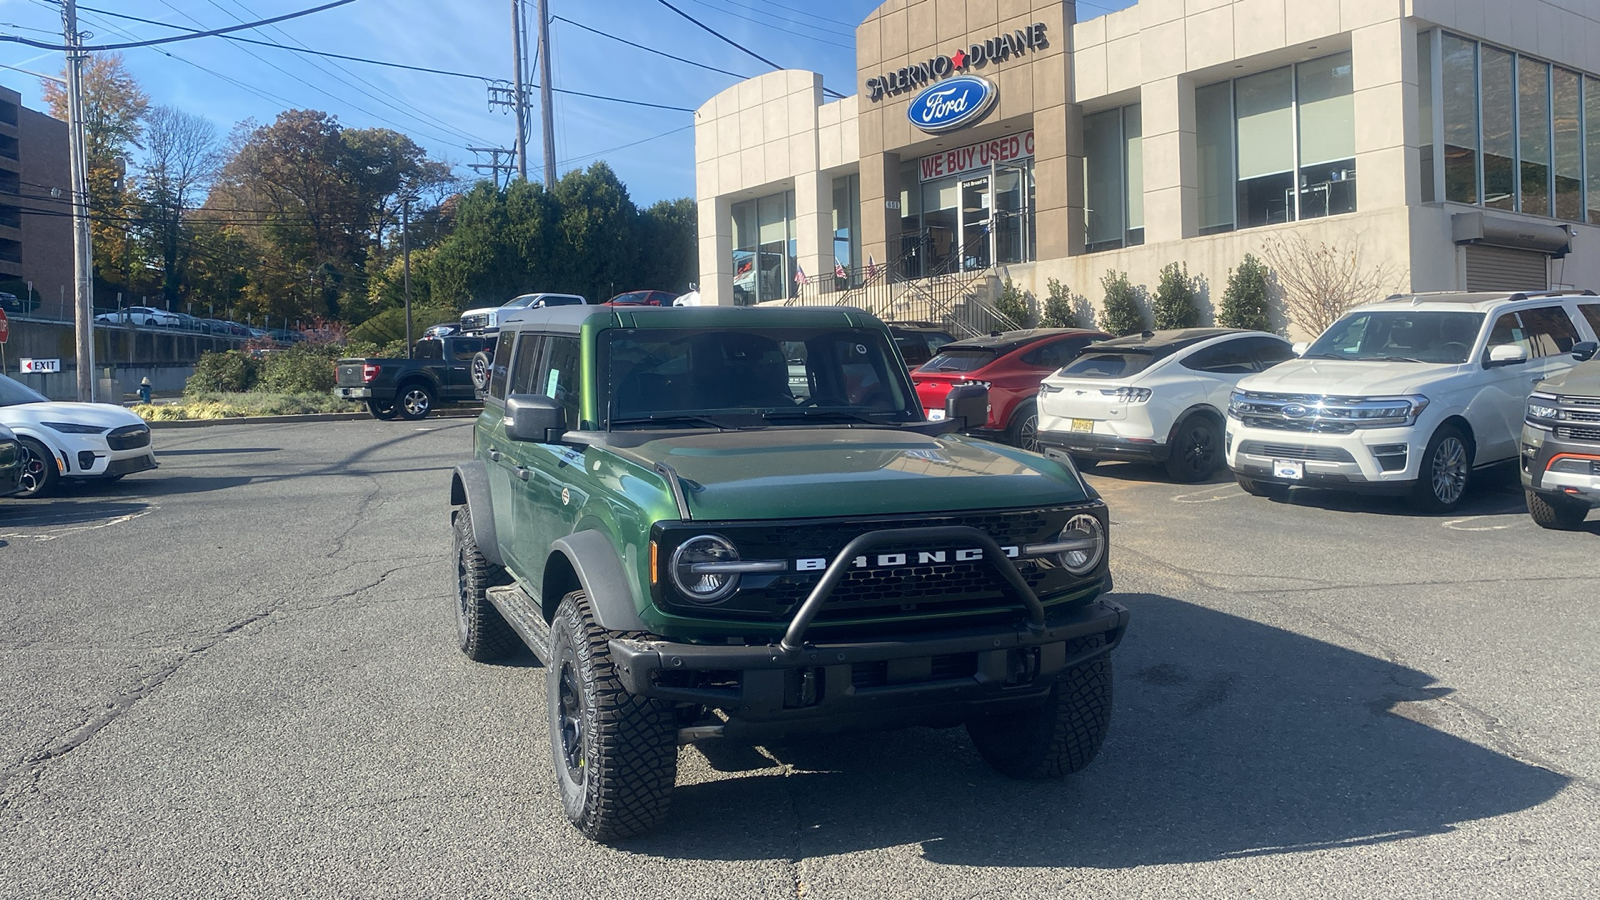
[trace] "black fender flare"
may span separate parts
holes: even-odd
[[[1226,415],[1207,403],[1203,402],[1194,405],[1185,410],[1175,418],[1167,436],[1165,443],[1170,447],[1177,433],[1187,420],[1199,416],[1211,420],[1225,435],[1227,426]]]
[[[587,595],[591,609],[601,627],[610,631],[649,631],[640,618],[633,593],[612,539],[596,529],[578,532],[556,540],[551,545],[552,556],[561,555],[569,563],[578,582]],[[551,596],[549,601],[558,601],[559,597]]]
[[[485,559],[497,566],[504,565],[496,535],[491,496],[486,467],[482,461],[476,460],[455,467],[452,477],[450,500],[453,511],[462,506],[466,506],[474,539]]]

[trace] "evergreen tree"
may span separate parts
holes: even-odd
[[[1200,324],[1200,314],[1195,303],[1194,282],[1189,276],[1185,265],[1174,262],[1162,268],[1152,307],[1155,329],[1179,329],[1195,327]]]
[[[1247,254],[1237,269],[1231,270],[1218,316],[1218,324],[1228,327],[1267,331],[1271,330],[1268,308],[1268,292],[1267,279],[1270,271],[1265,264],[1251,254]]]
[[[1063,328],[1074,328],[1079,327],[1074,307],[1076,299],[1060,281],[1050,277],[1047,281],[1048,294],[1044,306],[1044,313],[1040,323],[1042,327]]]
[[[995,310],[1013,322],[1019,328],[1032,328],[1035,320],[1029,302],[1030,297],[1028,293],[1016,287],[1013,281],[1008,277],[1004,282],[1002,291],[994,305]]]
[[[1109,269],[1101,280],[1105,293],[1100,318],[1101,329],[1116,336],[1138,333],[1146,330],[1146,322],[1138,304],[1138,290],[1129,281],[1126,273]]]

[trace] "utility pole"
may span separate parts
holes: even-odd
[[[70,49],[67,54],[68,72],[69,160],[71,175],[75,288],[75,317],[77,394],[80,402],[94,402],[94,374],[92,292],[92,246],[88,213],[87,169],[84,127],[81,70],[86,55],[81,49],[82,37],[77,28],[76,0],[62,0],[62,10],[65,42]]]
[[[501,162],[502,155],[509,158],[515,155],[515,151],[501,148],[468,147],[468,151],[478,154],[489,154],[491,161],[487,163],[479,162],[470,163],[468,167],[481,174],[489,174],[497,189],[501,186],[500,181],[500,172],[506,172],[509,180],[509,174],[515,167],[514,162]]]
[[[524,49],[522,44],[521,6],[523,0],[511,0],[513,49],[514,57],[514,85],[513,104],[516,127],[516,139],[515,144],[519,178],[527,180],[528,175],[526,139],[526,88],[524,78]]]
[[[555,148],[553,127],[552,92],[549,34],[549,17],[547,11],[547,0],[538,0],[539,32],[537,53],[540,65],[540,85],[541,99],[545,189],[554,190],[556,178]]]
[[[413,330],[411,282],[410,273],[408,228],[409,206],[412,199],[409,194],[402,197],[402,235],[403,281],[405,308],[407,359],[413,358]]]

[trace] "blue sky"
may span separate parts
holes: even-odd
[[[207,38],[124,52],[129,67],[156,103],[176,106],[212,119],[224,135],[239,120],[271,121],[285,107],[312,108],[332,112],[348,127],[394,127],[470,177],[468,146],[512,146],[514,130],[510,116],[487,109],[484,82],[309,57],[283,50]],[[358,0],[352,4],[240,36],[431,68],[509,79],[511,72],[510,0]],[[692,115],[560,94],[555,103],[556,154],[560,173],[603,157],[616,169],[640,204],[694,194]],[[856,93],[853,29],[881,0],[668,0],[675,6],[756,53],[786,67],[821,71],[827,86],[844,94]],[[645,52],[558,20],[551,25],[554,87],[692,109],[739,79]],[[682,58],[752,77],[769,68],[698,28],[655,0],[547,0],[550,14]],[[206,30],[279,15],[319,4],[319,0],[79,0],[84,6]],[[59,42],[60,9],[48,0],[0,0],[0,33]],[[92,44],[176,35],[176,31],[85,10],[81,27],[93,32]],[[62,54],[5,42],[0,45],[0,64],[59,74]],[[25,105],[42,108],[38,79],[11,69],[0,69],[0,83],[22,93]],[[1132,0],[1079,1],[1080,20],[1130,5]],[[530,175],[537,177],[543,166],[537,124],[530,140]],[[537,0],[525,0],[531,19]]]

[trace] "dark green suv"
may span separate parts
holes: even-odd
[[[473,660],[493,660],[525,643],[545,666],[553,765],[570,821],[591,838],[607,840],[648,832],[666,814],[680,744],[713,739],[757,742],[799,732],[965,725],[983,758],[1009,776],[1056,777],[1086,766],[1101,747],[1111,714],[1111,657],[1127,626],[1128,611],[1099,597],[1110,588],[1107,507],[1068,464],[962,435],[957,430],[986,416],[986,387],[975,383],[952,390],[945,421],[927,422],[887,327],[864,312],[841,308],[566,308],[521,312],[500,326],[483,413],[474,429],[474,460],[455,469],[451,490],[459,646]]]

